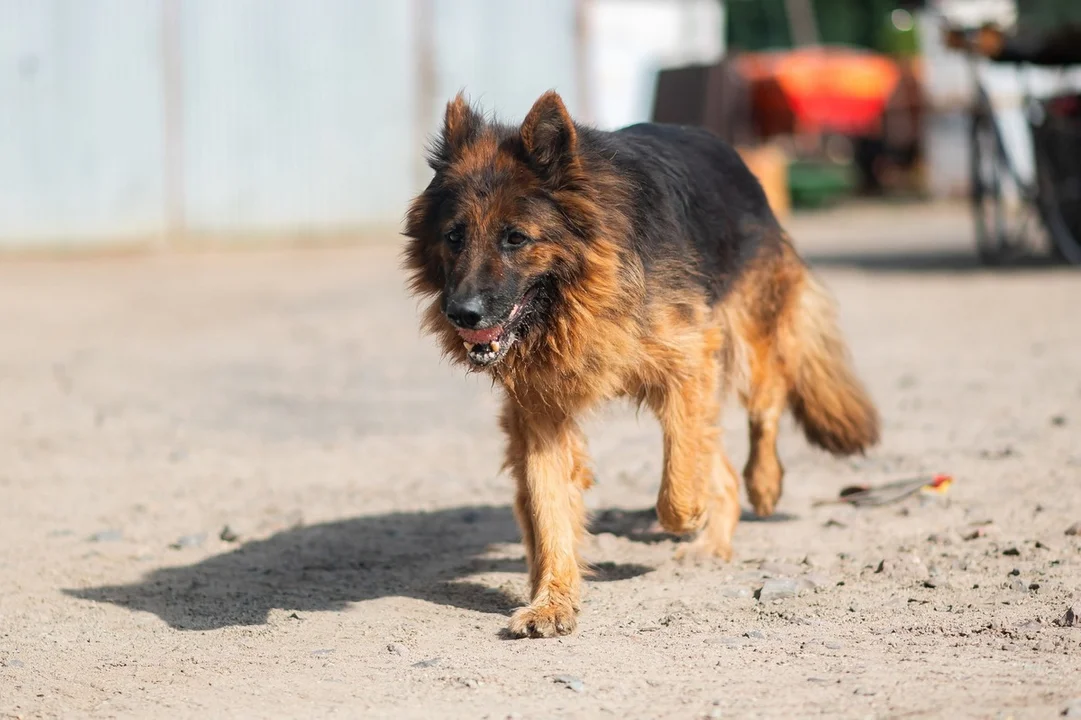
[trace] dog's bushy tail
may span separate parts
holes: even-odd
[[[854,372],[847,347],[840,333],[833,299],[805,267],[801,280],[795,287],[778,329],[778,348],[786,371],[788,387],[788,405],[810,443],[840,456],[861,453],[878,442],[880,430],[878,413],[866,390]]]

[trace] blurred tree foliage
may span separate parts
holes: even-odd
[[[861,47],[891,54],[912,54],[918,52],[918,39],[912,11],[924,4],[918,0],[802,0],[810,3],[817,32],[818,43]],[[725,3],[727,16],[727,47],[748,51],[792,48],[794,44],[789,11],[789,0],[729,0]],[[1070,0],[1080,4],[1081,0]]]

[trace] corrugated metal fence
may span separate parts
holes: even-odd
[[[396,231],[409,196],[428,179],[421,156],[425,135],[437,128],[444,101],[463,86],[472,97],[508,116],[521,117],[541,91],[555,86],[576,112],[580,94],[578,25],[574,0],[72,0],[0,0],[0,247],[84,243],[158,243],[210,237],[227,239],[273,235]]]

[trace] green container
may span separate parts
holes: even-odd
[[[788,184],[793,207],[797,209],[811,209],[825,207],[850,194],[855,186],[850,168],[834,164],[804,160],[792,162],[788,168]]]

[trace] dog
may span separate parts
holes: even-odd
[[[731,539],[740,516],[737,477],[721,445],[719,415],[725,392],[736,391],[749,415],[750,453],[743,474],[749,499],[759,517],[772,514],[781,495],[783,470],[776,448],[779,419],[790,408],[809,442],[839,456],[861,453],[879,441],[879,415],[855,372],[837,324],[833,301],[803,262],[771,210],[761,186],[732,147],[704,129],[644,123],[609,132],[574,122],[556,91],[540,96],[518,127],[488,120],[459,93],[446,107],[442,129],[428,151],[432,182],[411,202],[405,217],[403,262],[413,294],[428,301],[422,326],[438,338],[446,355],[473,371],[488,373],[505,396],[500,420],[507,442],[505,466],[516,482],[515,513],[522,535],[530,577],[531,603],[514,611],[507,628],[514,637],[555,637],[576,629],[583,569],[578,547],[587,529],[582,493],[594,483],[579,418],[603,402],[624,396],[653,411],[663,430],[663,472],[655,509],[660,523],[670,533],[696,536],[680,547],[681,556],[731,558]]]

